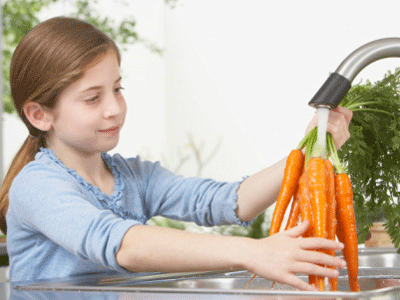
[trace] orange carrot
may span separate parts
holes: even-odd
[[[339,229],[342,232],[338,234],[339,239],[344,239],[344,256],[347,262],[350,289],[355,292],[360,291],[358,280],[358,252],[357,237],[355,221],[355,216],[353,204],[353,193],[350,179],[346,173],[335,175],[335,177],[337,208],[337,213]]]
[[[309,191],[313,213],[314,221],[314,236],[320,238],[327,238],[327,208],[326,185],[326,169],[325,164],[323,159],[319,157],[313,157],[309,159],[307,167],[308,179],[309,187]],[[324,289],[324,278],[319,276],[318,275],[317,280],[318,287],[322,292]]]
[[[303,169],[304,163],[304,155],[300,149],[293,149],[290,153],[287,159],[283,178],[281,187],[275,207],[271,223],[269,235],[272,235],[280,231],[281,224],[287,208],[292,198],[296,191],[298,184],[298,180]],[[252,280],[257,276],[254,274],[247,284],[245,289],[247,289]],[[275,282],[273,282],[272,287],[274,286]]]
[[[343,227],[340,222],[339,217],[338,220],[336,233],[338,240],[345,245],[345,240]],[[348,260],[347,249],[345,246],[342,250],[342,252],[344,259],[346,262],[347,264]]]
[[[331,162],[327,159],[325,163],[327,174],[327,220],[329,220],[327,223],[327,238],[334,240],[336,235],[337,220],[336,219],[336,207],[335,184],[335,175],[334,168]]]
[[[338,216],[338,208],[336,208],[337,224],[336,234],[338,239],[341,243],[345,244],[345,240],[343,227]],[[347,256],[346,249],[345,247],[342,251],[343,253],[344,258],[347,262]]]
[[[290,229],[296,226],[297,225],[300,214],[300,190],[299,186],[300,186],[298,183],[296,190],[294,198],[292,203],[288,221],[286,226],[285,229],[286,230]],[[275,285],[275,281],[274,281],[271,286],[271,289],[273,289]],[[252,279],[255,277],[254,275]]]
[[[337,223],[336,216],[336,209],[335,186],[335,173],[334,168],[330,160],[324,160],[326,168],[327,176],[327,221],[328,219],[327,226],[327,238],[335,241]],[[329,278],[330,288],[331,291],[336,291],[338,282],[336,278]],[[326,253],[330,255],[335,256],[335,250],[326,250]]]
[[[343,226],[342,226],[338,217],[338,211],[336,211],[337,215],[337,225],[336,234],[339,241],[345,245],[345,240]],[[342,250],[343,256],[347,264],[348,260],[347,249],[345,246]]]
[[[289,215],[289,216],[285,229],[286,230],[290,229],[296,226],[297,225],[300,214],[300,208],[299,189],[299,184],[296,189],[295,196],[292,203],[291,208]],[[271,289],[273,289],[275,285],[275,281],[274,281],[271,286]]]
[[[254,278],[258,275],[254,274],[251,279],[247,282],[245,289],[247,290],[250,284],[254,279]],[[274,281],[273,284],[274,286]]]
[[[300,202],[298,192],[299,189],[297,187],[297,190],[291,206],[291,210],[290,211],[289,216],[285,229],[286,230],[290,229],[296,226],[297,225],[300,213]]]
[[[309,227],[305,233],[305,237],[312,237],[314,233],[313,227],[314,225],[313,211],[312,210],[308,187],[308,175],[307,173],[303,173],[299,181],[299,193],[300,207],[300,211],[301,221],[303,222],[306,220],[310,221],[309,222]]]
[[[298,196],[300,204],[300,211],[301,221],[304,222],[305,220],[309,220],[309,227],[303,237],[311,237],[314,235],[313,230],[313,225],[314,221],[313,217],[313,213],[310,200],[308,186],[308,175],[306,172],[301,175],[299,182],[299,189]],[[309,284],[316,287],[316,275],[309,275]]]
[[[315,275],[309,275],[309,284],[315,287],[317,287],[317,276]]]
[[[285,213],[288,206],[295,192],[298,182],[298,181],[303,169],[304,160],[304,156],[301,150],[297,149],[292,150],[287,159],[282,184],[275,208],[273,214],[270,230],[270,236],[280,231],[281,224]]]
[[[326,186],[326,171],[325,164],[322,158],[318,157],[311,157],[307,166],[308,172],[309,192],[311,199],[311,203],[313,211],[314,221],[314,237],[327,238],[327,209]]]

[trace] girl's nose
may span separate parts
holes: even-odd
[[[104,102],[104,117],[106,118],[110,118],[121,115],[124,111],[125,107],[125,102],[123,96],[121,95],[110,94],[107,98],[107,101]]]

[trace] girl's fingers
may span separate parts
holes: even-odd
[[[346,108],[342,107],[337,107],[337,108],[330,110],[328,121],[327,131],[333,135],[334,139],[335,145],[338,150],[349,138],[350,134],[348,128],[353,115],[352,111]],[[318,114],[315,114],[308,126],[306,130],[306,134],[315,127],[318,126]]]
[[[300,245],[299,243],[300,248],[307,250],[314,250],[326,248],[327,249],[337,250],[341,250],[344,248],[344,244],[336,241],[322,238],[308,237],[310,238],[304,238],[300,240]]]
[[[336,148],[338,149],[350,138],[350,134],[346,117],[341,113],[334,112],[330,112],[330,114],[327,126],[327,131],[332,134]]]
[[[336,112],[342,114],[344,116],[347,123],[348,124],[350,124],[351,118],[352,120],[353,112],[351,110],[340,106],[339,106],[334,109],[331,110],[331,112]]]
[[[306,221],[302,222],[298,225],[290,229],[283,232],[283,234],[293,238],[301,237],[307,230],[309,226],[309,222],[308,220],[304,220]]]
[[[321,252],[313,251],[312,252],[308,251],[304,251],[300,253],[299,253],[297,257],[298,261],[300,262],[312,264],[315,266],[320,265],[332,267],[340,269],[342,269],[346,267],[346,262],[342,258],[329,255],[326,254]]]
[[[325,277],[335,278],[339,276],[339,271],[335,269],[328,268],[314,264],[306,262],[300,262],[293,266],[293,273],[300,273],[308,275],[314,275],[318,276]]]
[[[276,280],[280,283],[290,285],[299,290],[306,291],[317,291],[317,288],[300,279],[300,278],[295,275],[291,274],[287,275],[283,277],[282,280]]]

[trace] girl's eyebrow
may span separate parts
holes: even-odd
[[[97,90],[103,88],[103,86],[94,86],[90,87],[81,91],[81,93],[92,90]],[[119,82],[120,80],[121,82],[122,77],[120,76],[115,82],[115,84]]]

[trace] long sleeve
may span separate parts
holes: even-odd
[[[140,158],[129,159],[125,165],[125,172],[129,172],[134,175],[135,180],[138,184],[138,188],[141,192],[141,196],[144,202],[147,217],[158,215],[186,221],[192,221],[199,225],[210,226],[232,224],[236,224],[247,226],[251,223],[242,222],[237,216],[235,211],[237,207],[237,190],[241,182],[220,182],[206,178],[197,178],[193,177],[187,178],[175,174],[164,168],[157,162],[141,161]]]

